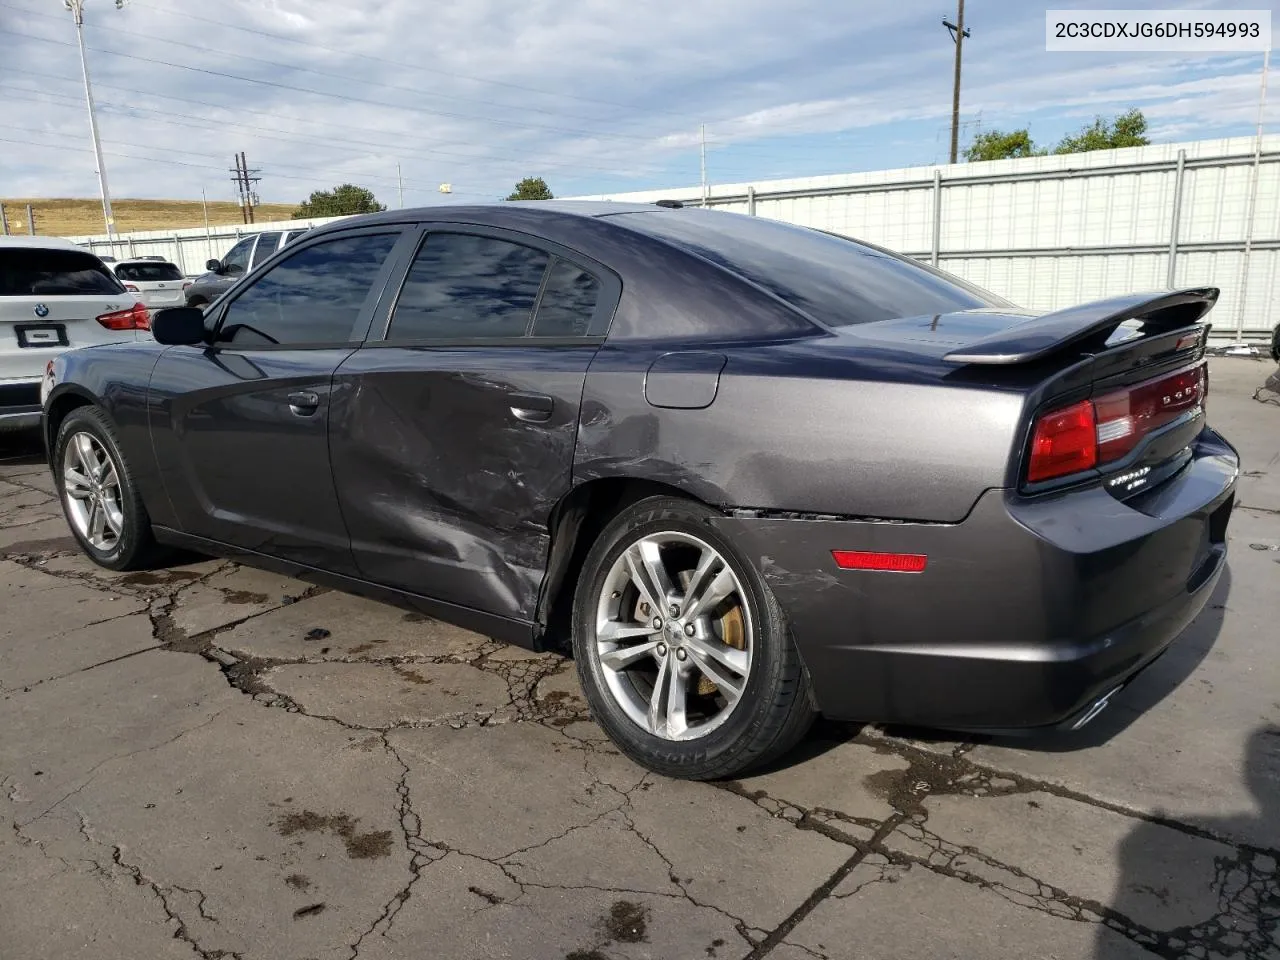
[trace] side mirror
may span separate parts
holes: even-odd
[[[222,263],[217,259],[211,259],[206,262],[206,270],[215,273],[220,273],[222,269]]]
[[[176,307],[156,311],[151,318],[151,332],[157,342],[164,345],[194,345],[206,343],[206,335],[203,311],[194,307]]]

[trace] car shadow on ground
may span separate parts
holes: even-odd
[[[32,429],[0,434],[0,465],[21,466],[43,465],[46,459],[41,436],[38,430]]]
[[[1202,612],[1164,654],[1143,671],[1115,697],[1107,709],[1080,731],[1052,730],[1035,730],[1009,735],[979,735],[889,724],[881,729],[886,736],[925,744],[956,745],[979,743],[1042,752],[1073,752],[1100,746],[1121,734],[1138,718],[1153,708],[1186,682],[1214,647],[1220,635],[1232,580],[1229,562]],[[806,738],[796,749],[768,766],[768,770],[780,770],[799,765],[859,736],[867,724],[819,720]]]
[[[1152,896],[1168,899],[1171,885],[1169,847],[1179,836],[1160,821],[1160,810],[1150,821],[1139,823],[1119,844],[1117,890],[1099,928],[1094,951],[1094,960],[1125,960],[1133,956],[1131,941],[1138,940],[1156,957],[1237,957],[1252,960],[1280,957],[1280,879],[1275,846],[1261,850],[1239,840],[1266,835],[1280,819],[1280,728],[1268,724],[1254,730],[1245,744],[1241,773],[1257,812],[1225,816],[1207,811],[1201,816],[1179,815],[1180,822],[1193,821],[1201,835],[1225,839],[1233,844],[1183,858],[1182,878],[1174,877],[1172,883],[1183,891],[1203,890],[1207,894],[1191,899],[1197,905],[1188,910],[1188,922],[1173,929],[1152,929],[1141,922],[1152,914]]]

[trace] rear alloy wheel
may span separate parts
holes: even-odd
[[[101,566],[117,570],[136,569],[151,565],[160,554],[152,536],[150,521],[121,452],[111,422],[95,407],[84,406],[72,411],[60,426],[55,444],[54,469],[55,479],[66,518],[76,539],[89,557]]]
[[[586,560],[575,609],[574,649],[583,686],[596,718],[620,747],[637,762],[668,775],[696,779],[728,776],[781,754],[802,736],[813,717],[804,672],[771,593],[752,567],[705,522],[714,513],[698,504],[666,497],[645,500],[625,511],[605,529]]]

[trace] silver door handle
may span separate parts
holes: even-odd
[[[315,392],[307,391],[300,391],[289,394],[288,399],[291,411],[297,416],[309,416],[315,413],[320,403],[320,398]]]

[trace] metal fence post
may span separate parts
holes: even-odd
[[[28,225],[28,231],[29,235],[35,235],[36,233],[34,212],[31,204],[26,204],[26,210]]]
[[[1185,150],[1178,150],[1172,213],[1170,229],[1170,237],[1168,257],[1167,286],[1172,289],[1176,283],[1176,270],[1184,178],[1185,168]]]
[[[934,169],[932,194],[933,198],[933,221],[931,255],[931,264],[935,267],[939,266],[941,221],[941,172],[939,168]]]
[[[185,263],[180,236],[176,231],[173,236],[176,264],[181,272],[186,275]]]
[[[10,235],[10,230],[3,204],[0,204],[0,229],[2,227],[3,235],[7,236]]]
[[[748,186],[747,191],[747,214],[751,216],[756,216],[756,205],[755,190],[754,186]]]

